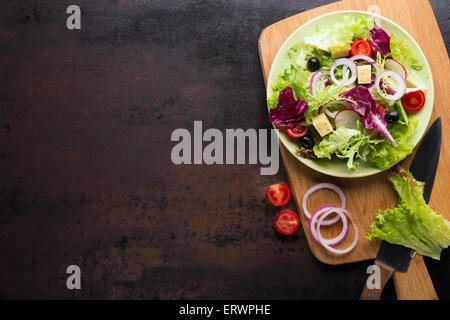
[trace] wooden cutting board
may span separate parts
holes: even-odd
[[[326,264],[341,264],[367,260],[375,258],[380,242],[376,241],[367,241],[364,236],[370,231],[370,225],[378,209],[382,208],[393,207],[397,197],[390,183],[387,179],[387,173],[381,173],[371,177],[351,179],[330,177],[314,171],[304,165],[288,152],[281,144],[280,149],[291,187],[309,245],[315,257]],[[358,10],[375,12],[379,8],[379,14],[395,22],[404,28],[418,43],[424,52],[432,70],[435,88],[435,104],[430,124],[439,116],[442,118],[443,130],[442,146],[440,160],[430,205],[438,212],[450,220],[450,211],[447,207],[450,203],[450,164],[449,160],[450,150],[446,142],[450,136],[450,90],[448,90],[448,76],[450,72],[450,64],[447,52],[439,29],[430,4],[425,0],[344,0],[295,15],[272,25],[263,30],[259,40],[259,52],[263,74],[266,81],[276,53],[288,36],[300,26],[311,19],[323,14],[339,10]],[[310,236],[307,218],[302,214],[301,203],[303,195],[308,188],[320,182],[331,182],[341,187],[347,198],[348,208],[353,215],[360,234],[357,246],[351,253],[339,256],[329,253],[315,242]],[[323,205],[333,203],[338,204],[338,199],[336,195],[326,190],[322,190],[312,195],[308,202],[308,206],[310,211]],[[409,167],[413,155],[401,162],[404,166]],[[328,235],[336,235],[339,231],[338,226],[328,231]],[[352,241],[351,234],[347,241],[341,245],[346,246]],[[411,268],[408,273],[412,273]]]

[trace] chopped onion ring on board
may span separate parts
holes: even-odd
[[[358,241],[359,233],[357,228],[350,213],[347,209],[341,208],[337,208],[337,207],[332,210],[330,210],[322,214],[318,221],[316,225],[316,232],[319,243],[326,249],[331,252],[337,254],[345,254],[349,252],[354,249]],[[344,249],[336,249],[326,242],[327,239],[324,239],[320,231],[320,226],[323,225],[323,221],[328,215],[333,212],[337,213],[338,215],[343,221],[348,217],[352,223],[353,228],[355,233],[353,242],[350,246]]]
[[[311,219],[311,215],[307,209],[307,201],[309,196],[316,191],[320,190],[321,189],[329,189],[337,193],[340,199],[341,203],[341,207],[345,209],[346,207],[346,200],[345,196],[343,192],[340,188],[333,184],[329,183],[320,183],[316,185],[307,190],[303,197],[302,202],[302,208],[305,215],[308,219]],[[331,225],[337,222],[340,218],[337,216],[329,220],[323,222],[322,225]]]
[[[322,214],[336,212],[336,210],[343,209],[329,206],[325,206],[315,211],[312,216],[309,223],[309,229],[312,236],[317,242],[321,244],[317,236],[316,225],[317,220]],[[338,218],[342,220],[343,224],[342,230],[340,234],[336,237],[331,239],[324,239],[323,242],[331,246],[334,246],[338,244],[343,241],[346,236],[348,232],[348,221],[344,214],[343,219],[338,213]]]

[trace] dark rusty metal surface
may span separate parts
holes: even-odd
[[[257,165],[203,165],[177,166],[172,164],[170,135],[174,129],[182,127],[192,130],[193,120],[202,120],[204,128],[268,128],[264,88],[257,51],[257,38],[264,27],[287,16],[330,2],[286,1],[76,1],[82,10],[82,30],[69,31],[65,26],[66,10],[71,1],[22,1],[0,2],[0,298],[128,298],[169,299],[182,298],[233,299],[248,298],[287,299],[354,299],[359,297],[369,262],[330,267],[317,261],[309,251],[303,232],[289,238],[278,237],[272,226],[277,210],[267,204],[264,196],[267,185],[287,180],[282,167],[277,176],[260,176]],[[431,272],[441,298],[450,297],[448,282],[448,265],[433,264]],[[82,290],[69,291],[66,287],[66,267],[72,264],[80,265],[82,273]],[[448,47],[448,7],[446,1],[432,2]],[[394,297],[392,285],[386,297]]]

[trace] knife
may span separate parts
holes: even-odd
[[[428,131],[418,149],[410,167],[410,171],[416,180],[424,182],[424,191],[423,195],[426,202],[429,202],[433,186],[438,164],[441,144],[442,128],[441,119],[439,116],[434,122]],[[377,255],[375,261],[374,266],[378,267],[380,272],[379,287],[369,287],[366,281],[360,300],[379,300],[383,289],[387,282],[392,276],[394,272],[407,272],[411,259],[415,253],[414,251],[401,245],[391,244],[386,241],[382,241]]]

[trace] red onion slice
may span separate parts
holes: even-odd
[[[351,61],[362,60],[363,60],[373,65],[376,71],[377,76],[381,73],[380,70],[380,68],[378,64],[375,60],[370,57],[363,55],[356,55],[350,58]]]
[[[406,82],[403,78],[402,76],[395,72],[390,70],[388,70],[378,75],[376,80],[375,83],[375,87],[378,93],[384,98],[390,101],[394,101],[398,100],[403,97],[406,91],[406,86],[407,88]],[[391,95],[386,93],[381,89],[380,84],[381,86],[381,81],[383,77],[390,77],[394,79],[397,84],[397,87],[394,94]]]
[[[357,228],[350,213],[347,209],[341,208],[334,208],[334,210],[330,210],[322,214],[318,221],[316,225],[316,233],[320,244],[327,250],[336,254],[344,254],[349,252],[354,249],[358,241],[359,233]],[[354,239],[351,245],[345,249],[334,249],[331,245],[326,241],[330,239],[324,239],[320,231],[320,226],[323,225],[323,221],[328,215],[333,212],[337,213],[342,220],[346,219],[346,215],[350,219],[355,233]]]
[[[317,219],[323,214],[327,213],[327,215],[334,212],[337,213],[337,210],[343,209],[341,208],[326,206],[317,210],[312,216],[309,223],[309,229],[312,236],[319,244],[320,242],[317,236],[316,225]],[[334,246],[342,242],[342,241],[346,236],[348,232],[348,221],[345,215],[341,217],[338,213],[338,218],[342,220],[343,226],[341,233],[337,237],[330,239],[324,239],[323,242],[331,246]]]
[[[357,76],[357,72],[356,64],[351,60],[347,58],[340,58],[335,61],[331,67],[330,72],[330,76],[333,82],[337,85],[343,86],[347,86],[353,84],[356,80]],[[334,73],[336,68],[342,65],[349,68],[352,74],[352,76],[348,80],[344,78],[343,81],[339,82],[335,77]],[[344,77],[344,73],[343,76]]]
[[[308,219],[311,219],[311,215],[307,209],[307,201],[309,196],[316,191],[320,190],[321,189],[329,189],[337,193],[340,199],[341,203],[341,207],[345,209],[346,207],[346,199],[344,194],[342,190],[338,187],[337,186],[330,183],[320,183],[316,185],[307,190],[303,197],[302,202],[302,208],[305,215]],[[330,225],[335,223],[340,220],[338,216],[335,217],[329,220],[323,222],[322,225]]]
[[[376,63],[376,61],[370,57],[365,55],[355,55],[348,59],[352,60],[350,61],[363,60],[372,64]]]

